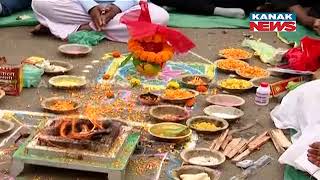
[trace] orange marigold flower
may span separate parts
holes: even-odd
[[[157,43],[161,43],[163,40],[162,36],[160,34],[156,34],[155,36],[154,34],[153,41],[153,42]]]

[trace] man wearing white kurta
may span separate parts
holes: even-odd
[[[32,5],[35,15],[43,28],[48,28],[52,34],[61,39],[65,39],[72,33],[82,29],[90,29],[105,32],[106,38],[113,41],[123,42],[127,42],[129,37],[126,25],[120,23],[121,16],[126,13],[140,8],[139,4],[139,0],[33,0]],[[149,9],[152,22],[163,25],[166,25],[169,19],[169,14],[162,8],[151,3],[149,3]]]

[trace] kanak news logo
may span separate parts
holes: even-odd
[[[296,23],[296,15],[293,13],[250,13],[250,31],[257,32],[292,32],[296,31],[297,26]]]

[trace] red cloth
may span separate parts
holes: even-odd
[[[154,24],[151,21],[150,15],[148,7],[148,3],[145,1],[140,1],[140,5],[141,9],[132,11],[122,16],[120,21],[125,24],[127,25],[130,36],[135,39],[140,39],[146,37],[155,35],[157,33],[163,35],[170,44],[175,50],[175,52],[180,53],[185,53],[189,51],[191,49],[195,47],[195,44],[188,38],[180,32],[162,25]]]
[[[320,39],[313,39],[309,37],[304,37],[301,41],[301,47],[293,48],[287,51],[284,57],[288,62],[288,66],[290,69],[304,71],[315,71],[320,68]]]

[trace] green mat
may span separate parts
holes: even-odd
[[[303,37],[308,36],[315,38],[320,38],[320,36],[315,33],[314,31],[299,24],[297,26],[297,31],[295,32],[281,32],[277,33],[279,39],[287,44],[292,44],[299,45],[300,43],[300,41]]]
[[[170,15],[169,26],[173,27],[192,28],[225,28],[232,29],[249,28],[249,20],[248,18],[244,19],[228,18],[219,16],[211,16],[193,15],[171,12]]]
[[[33,26],[39,23],[37,21],[33,14],[32,10],[26,10],[28,11],[24,11],[17,13],[16,13],[10,16],[6,17],[0,17],[0,27],[8,27],[25,26]],[[30,18],[22,20],[17,20],[18,15],[19,16],[29,16]]]

